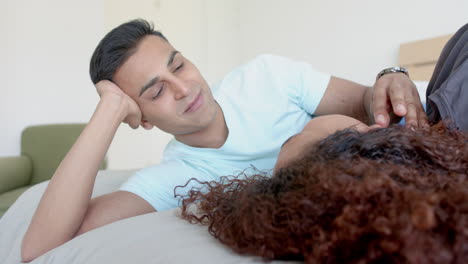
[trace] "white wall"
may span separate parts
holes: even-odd
[[[106,29],[110,30],[122,23],[135,18],[143,18],[154,22],[155,28],[161,31],[175,48],[179,50],[197,66],[209,83],[212,83],[219,79],[230,69],[239,63],[238,56],[240,48],[237,44],[238,38],[238,9],[236,0],[140,0],[137,6],[128,0],[105,0]],[[134,130],[124,124],[119,127],[114,140],[108,152],[109,160],[109,167],[115,169],[138,168],[158,163],[162,156],[164,147],[172,136],[156,128],[148,131],[141,128]]]
[[[87,0],[74,2],[54,0],[2,0],[0,7],[1,22],[0,29],[1,74],[0,121],[2,125],[0,141],[0,156],[18,155],[20,151],[20,133],[27,125],[61,122],[87,122],[91,116],[98,101],[98,97],[90,80],[88,72],[89,60],[94,49],[103,35],[116,26],[131,19],[139,17],[153,21],[157,29],[161,29],[175,47],[181,51],[196,64],[209,82],[214,82],[238,63],[238,23],[237,2],[229,0],[141,0],[137,2],[128,0]],[[172,136],[157,129],[147,131],[140,128],[136,132],[123,123],[119,129],[108,153],[109,168],[115,169],[138,168],[159,162],[164,146]]]
[[[1,98],[6,96],[7,89],[5,88],[11,86],[7,78],[7,72],[8,67],[6,66],[10,64],[9,59],[7,56],[7,48],[6,41],[3,41],[8,37],[4,34],[7,32],[8,22],[7,11],[8,11],[6,3],[0,5],[0,23],[0,41],[0,96],[0,121],[4,125],[1,125],[0,134],[0,152],[6,152],[7,150],[7,140],[2,137],[7,134],[6,130],[8,126],[2,122],[6,120],[5,116],[7,111],[6,107]],[[12,149],[16,147],[12,143],[8,148]]]
[[[161,29],[175,47],[196,63],[210,84],[222,77],[228,70],[260,53],[273,53],[307,61],[315,65],[318,69],[365,84],[371,84],[377,72],[382,68],[397,64],[399,43],[452,33],[468,21],[468,0],[414,0],[410,1],[396,0],[389,2],[366,0],[345,1],[341,0],[316,1],[304,0],[281,1],[277,0],[91,0],[73,1],[43,0],[1,0],[0,6],[0,78],[2,82],[0,98],[0,156],[19,155],[19,140],[21,131],[26,125],[59,122],[88,122],[99,99],[88,76],[89,59],[96,45],[106,32],[117,25],[133,18],[140,17],[153,21],[157,29]],[[108,153],[110,169],[138,168],[159,162],[164,145],[172,137],[156,129],[149,131],[141,129],[135,131],[122,124]]]
[[[87,122],[93,111],[98,99],[97,95],[90,80],[88,72],[90,56],[104,30],[103,5],[101,1],[91,0],[72,1],[50,0],[33,1],[29,0],[2,0],[0,5],[2,20],[0,31],[2,84],[0,88],[0,123],[2,127],[0,131],[0,156],[18,155],[20,151],[20,134],[23,128],[29,125],[59,122]]]
[[[302,0],[279,1],[263,0],[240,0],[242,8],[240,23],[241,57],[244,60],[252,57],[256,54],[268,52],[304,60],[309,62],[319,69],[343,77],[369,85],[373,83],[376,73],[386,67],[397,65],[399,45],[404,42],[453,33],[468,21],[468,0],[410,0],[377,1],[371,0],[355,0],[351,1],[337,0],[318,1]]]

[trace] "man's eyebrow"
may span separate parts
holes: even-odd
[[[168,61],[167,64],[168,67],[173,63],[175,55],[179,53],[179,51],[175,50],[171,53],[171,56],[170,56]]]
[[[290,137],[285,141],[283,143],[280,148],[283,148],[284,145],[293,138],[297,136],[299,133],[298,133],[294,135],[293,135]]]
[[[149,88],[159,81],[159,77],[157,76],[153,78],[141,88],[139,95],[139,97]]]
[[[146,83],[141,89],[139,95],[139,97],[149,88],[159,81],[159,76],[156,76]],[[167,67],[169,67],[173,62],[175,57],[179,52],[180,51],[174,50],[171,54],[167,62]]]

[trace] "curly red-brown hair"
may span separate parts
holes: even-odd
[[[303,157],[281,169],[271,177],[263,173],[244,177],[223,177],[220,182],[204,182],[202,187],[192,189],[182,200],[182,217],[193,223],[201,223],[209,226],[209,233],[238,253],[258,255],[268,259],[304,260],[308,263],[468,263],[468,136],[441,123],[427,129],[410,129],[397,125],[364,133],[360,133],[350,129],[337,132],[309,148]],[[190,210],[193,204],[198,210]]]

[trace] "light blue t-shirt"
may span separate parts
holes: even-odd
[[[329,83],[330,75],[316,71],[308,64],[273,55],[261,55],[246,64],[235,69],[224,77],[221,81],[212,87],[213,96],[222,109],[229,132],[228,137],[224,145],[220,149],[191,147],[173,139],[166,146],[161,163],[138,171],[121,186],[120,190],[128,191],[137,194],[148,202],[158,211],[163,211],[179,206],[179,199],[174,197],[174,186],[185,185],[190,178],[196,178],[200,181],[207,181],[218,180],[221,176],[236,175],[242,172],[249,173],[248,168],[254,168],[261,171],[271,171],[274,167],[282,143],[291,136],[300,132],[312,117]],[[192,181],[188,188],[178,189],[177,193],[189,190],[196,183]]]

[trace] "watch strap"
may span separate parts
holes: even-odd
[[[406,68],[400,67],[390,67],[392,68],[388,68],[384,69],[377,74],[376,79],[377,80],[381,77],[386,74],[393,73],[403,73],[407,75],[409,78],[408,70]]]

